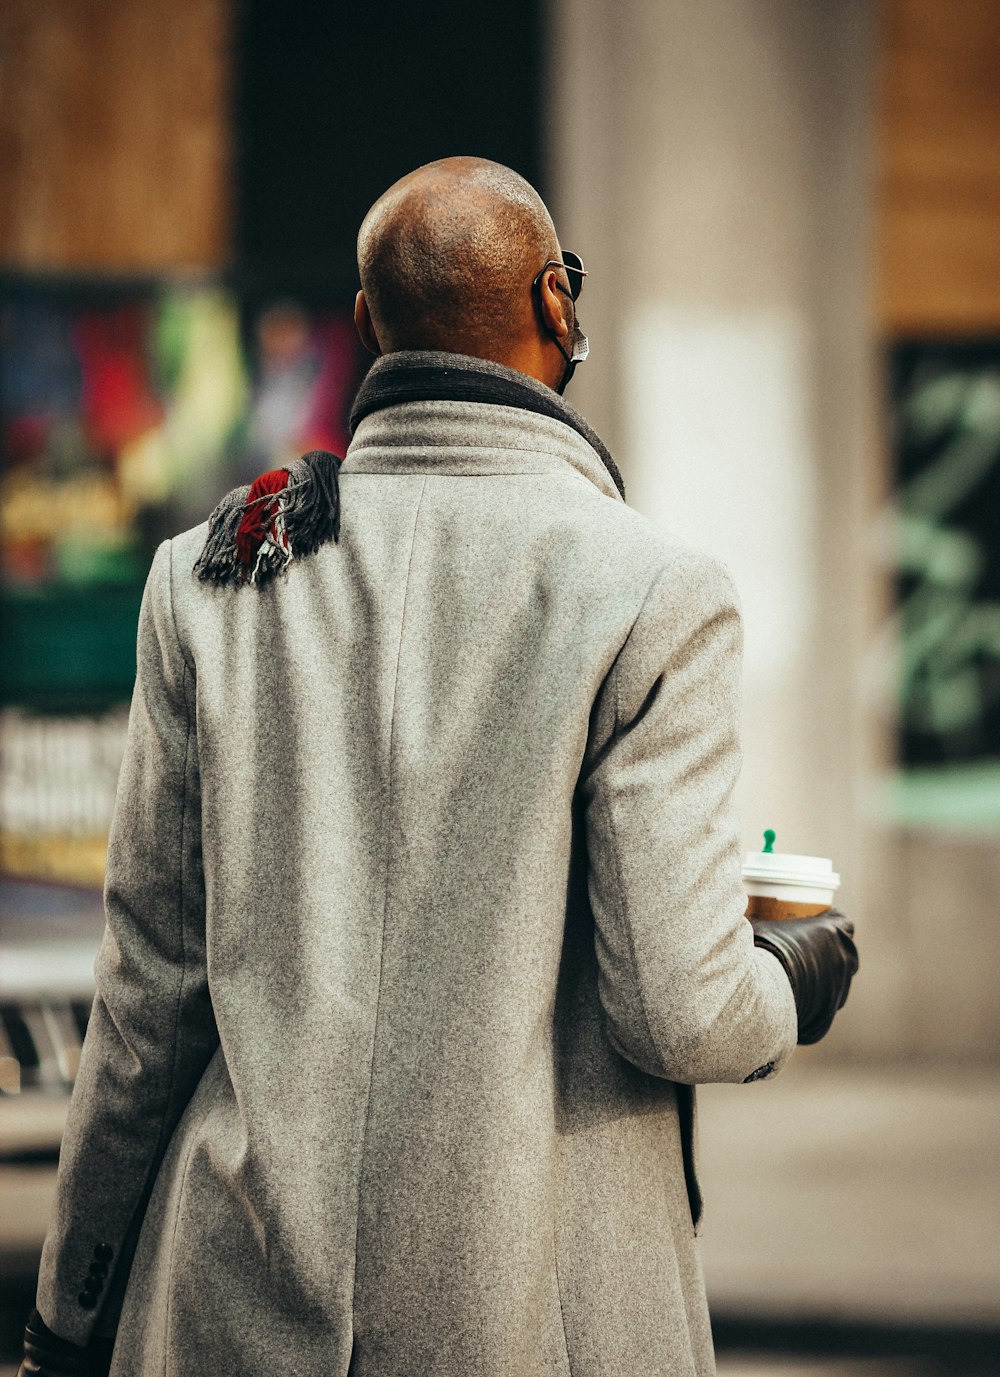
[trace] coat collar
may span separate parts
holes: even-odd
[[[560,421],[506,406],[472,402],[412,401],[375,412],[360,422],[345,457],[342,473],[435,473],[454,476],[480,476],[558,472],[567,464],[611,499],[623,500],[603,463],[587,441]]]
[[[403,467],[456,473],[537,472],[566,462],[609,496],[624,498],[624,485],[610,452],[584,418],[549,388],[526,375],[492,362],[461,355],[424,351],[404,351],[380,358],[372,367],[355,400],[351,420],[355,438],[346,455],[347,471],[402,471]]]

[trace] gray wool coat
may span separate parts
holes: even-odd
[[[98,991],[62,1151],[57,1204],[41,1267],[38,1309],[55,1332],[76,1341],[118,1328],[113,1377],[599,1377],[685,1377],[714,1371],[708,1315],[683,1165],[677,1083],[738,1081],[787,1059],[797,1038],[793,994],[778,962],[751,942],[731,795],[739,764],[740,617],[731,578],[717,562],[665,536],[624,504],[590,444],[560,420],[478,402],[412,402],[377,412],[361,422],[341,473],[342,536],[265,587],[210,587],[192,576],[205,526],[161,545],[149,577],[138,632],[138,675],[110,846]]]

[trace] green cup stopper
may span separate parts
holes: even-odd
[[[766,829],[763,835],[764,841],[763,854],[773,854],[774,843],[776,839],[776,832],[772,829]]]

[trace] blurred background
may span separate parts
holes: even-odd
[[[368,205],[399,176],[434,157],[474,152],[517,167],[548,199],[562,239],[591,270],[579,315],[593,347],[569,394],[615,452],[636,508],[727,561],[742,590],[746,624],[744,768],[739,797],[747,851],[773,826],[779,850],[831,856],[844,877],[840,906],[856,920],[864,962],[847,1010],[822,1046],[800,1050],[778,1082],[701,1091],[705,1263],[723,1374],[928,1374],[1000,1372],[1000,1003],[997,999],[1000,841],[1000,3],[989,0],[515,0],[502,5],[186,0],[5,0],[0,17],[0,1355],[8,1357],[31,1297],[61,1129],[92,992],[104,851],[134,672],[134,633],[142,584],[157,541],[200,520],[226,489],[313,446],[344,452],[348,406],[366,365],[352,332],[355,232]]]

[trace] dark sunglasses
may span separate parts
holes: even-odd
[[[569,285],[569,295],[574,301],[578,299],[581,293],[587,273],[582,260],[578,255],[565,249],[560,260],[548,260],[539,271],[532,283],[532,288],[537,289],[541,279],[546,270],[551,267],[564,268],[567,274]]]

